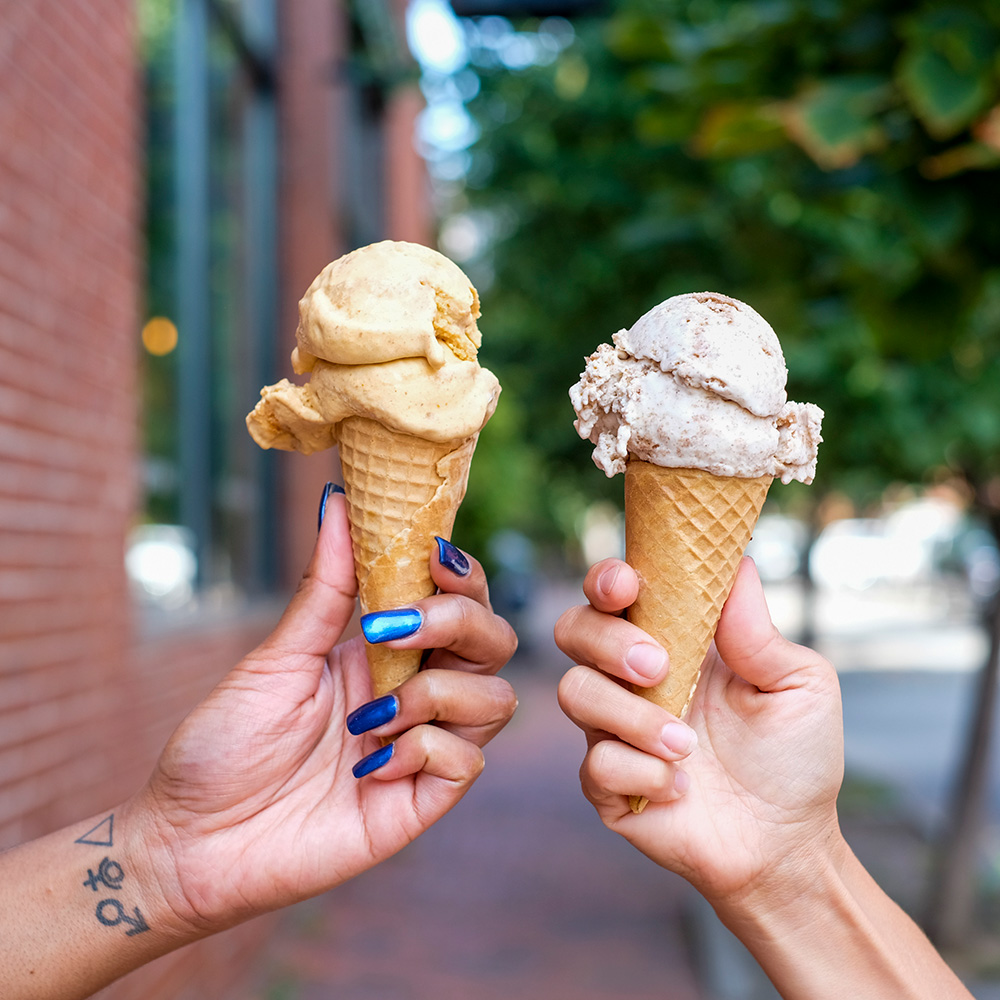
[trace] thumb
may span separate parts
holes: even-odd
[[[262,650],[288,655],[293,654],[325,657],[339,640],[354,611],[357,590],[354,561],[348,523],[345,498],[342,491],[325,494],[325,510],[313,554],[294,595],[274,630],[261,646]]]
[[[742,561],[733,586],[722,612],[715,638],[716,649],[724,662],[733,672],[762,691],[773,692],[800,686],[805,673],[827,667],[826,661],[815,651],[785,639],[772,622],[761,583],[753,560],[746,556]]]

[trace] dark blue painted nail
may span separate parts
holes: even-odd
[[[390,743],[379,748],[360,760],[353,766],[352,771],[355,777],[360,778],[374,771],[383,766],[392,758],[394,751],[394,743]]]
[[[397,715],[399,708],[399,702],[395,695],[389,694],[374,700],[361,706],[347,716],[346,725],[349,732],[353,735],[359,735],[378,727],[392,720]]]
[[[361,628],[368,642],[374,644],[396,639],[406,638],[418,631],[422,624],[423,617],[420,611],[414,608],[408,608],[370,613],[362,616],[360,620]]]
[[[319,508],[318,517],[318,531],[321,527],[324,519],[329,498],[332,494],[345,494],[344,488],[333,482],[328,482],[324,488]]]
[[[464,577],[470,572],[471,566],[467,557],[455,546],[449,541],[436,535],[435,537],[438,546],[439,560],[440,564],[459,576]]]

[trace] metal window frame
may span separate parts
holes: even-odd
[[[205,585],[212,551],[211,352],[210,247],[210,143],[208,54],[209,34],[213,21],[226,34],[250,83],[244,123],[244,167],[243,228],[245,240],[245,313],[252,357],[252,376],[258,386],[270,381],[273,373],[272,346],[278,306],[278,124],[274,65],[277,45],[277,12],[275,0],[243,0],[237,13],[219,0],[179,0],[175,32],[175,169],[177,228],[177,316],[181,335],[178,346],[178,436],[180,479],[180,520],[193,536],[198,565],[198,585]],[[268,531],[252,530],[251,579],[242,582],[251,589],[265,589],[277,583],[278,559]],[[263,452],[255,458],[256,520],[258,526],[274,521],[277,489],[274,465]]]

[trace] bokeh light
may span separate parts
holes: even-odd
[[[166,317],[156,316],[149,319],[143,327],[141,335],[143,345],[148,352],[156,356],[163,356],[169,354],[176,348],[178,340],[178,330],[174,323]]]

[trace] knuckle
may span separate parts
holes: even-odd
[[[612,741],[604,740],[594,745],[588,753],[584,762],[584,766],[592,783],[601,788],[606,788],[611,777],[617,771],[617,744]]]
[[[477,779],[485,767],[485,757],[481,749],[473,743],[451,734],[446,734],[441,730],[437,730],[432,738],[428,739],[428,757],[437,748],[438,755],[442,757],[446,756],[448,761],[445,771],[451,780],[460,784],[469,784]]]
[[[485,756],[481,750],[477,747],[473,747],[475,754],[470,754],[469,763],[467,770],[469,780],[474,780],[481,774],[485,767]]]
[[[516,652],[519,645],[519,639],[515,630],[506,619],[499,618],[503,628],[505,638],[503,643],[506,650],[505,662],[511,658]]]
[[[496,677],[484,677],[478,679],[489,683],[487,696],[484,700],[483,709],[479,718],[475,720],[475,724],[490,731],[502,728],[509,722],[516,710],[518,702],[512,687],[505,681]]]
[[[518,705],[518,700],[512,685],[500,678],[490,678],[495,682],[494,686],[495,690],[494,703],[496,707],[495,717],[492,721],[506,723],[514,714]]]
[[[558,702],[565,709],[573,709],[585,700],[584,692],[589,686],[591,678],[591,670],[583,665],[575,665],[564,674],[559,683],[557,691]]]
[[[661,761],[657,761],[658,766],[651,769],[651,774],[647,783],[651,794],[646,797],[662,800],[677,797],[678,793],[675,787],[675,768]]]
[[[406,706],[412,718],[414,713],[432,718],[437,718],[440,706],[447,696],[447,688],[439,671],[431,669],[420,671],[406,682]]]
[[[468,636],[475,627],[475,610],[480,606],[470,598],[460,594],[442,592],[427,600],[427,606],[433,609],[435,624],[434,642],[443,646],[450,646],[456,641]]]
[[[495,676],[483,676],[469,675],[471,680],[477,685],[477,689],[482,692],[475,710],[468,713],[468,717],[460,721],[490,731],[503,728],[512,717],[517,707],[517,698],[511,685],[504,680]]]
[[[578,629],[580,615],[583,610],[583,606],[574,606],[565,611],[559,618],[554,626],[554,636],[557,646],[567,655],[571,656],[572,640]]]
[[[406,736],[414,743],[421,759],[425,763],[433,757],[439,730],[431,724],[423,723],[412,728]]]
[[[450,593],[441,593],[430,599],[439,610],[440,616],[439,620],[442,631],[446,632],[449,641],[467,635],[474,626],[475,610],[479,605],[470,598],[460,594]]]

